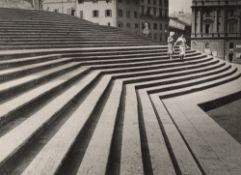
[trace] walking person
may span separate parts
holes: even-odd
[[[186,46],[187,46],[185,37],[183,36],[185,35],[181,35],[177,40],[175,43],[175,45],[179,45],[179,54],[180,60],[184,61],[185,56],[186,52]]]
[[[170,60],[172,60],[172,56],[174,52],[174,42],[175,44],[174,38],[175,32],[170,32],[169,36],[167,40],[168,46],[168,53]]]

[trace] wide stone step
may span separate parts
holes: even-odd
[[[54,94],[55,89],[57,93],[58,88],[62,87],[61,86],[65,87],[79,77],[81,77],[87,69],[88,68],[81,68],[76,70],[75,70],[59,77],[56,81],[51,81],[30,91],[24,93],[0,105],[0,109],[1,113],[0,120],[1,125],[9,121],[13,118],[18,116],[14,115],[16,111],[20,111],[24,109],[27,106],[31,106],[31,102],[35,104],[38,100],[40,101],[43,97],[47,97],[45,99],[46,101],[49,94],[49,98],[51,97],[50,93]]]
[[[91,67],[94,69],[105,69],[103,70],[107,73],[115,73],[127,71],[132,71],[153,69],[160,68],[164,68],[180,66],[181,64],[184,65],[189,65],[195,63],[205,62],[214,59],[210,57],[206,57],[203,55],[197,55],[199,56],[191,57],[190,56],[190,61],[186,61],[185,63],[180,62],[180,61],[165,60],[149,61],[151,62],[146,61],[146,62],[133,63],[127,64],[129,63],[117,64],[99,65],[95,65]]]
[[[74,86],[70,87],[57,97],[53,99],[40,109],[16,127],[4,135],[0,139],[0,145],[2,145],[2,148],[6,146],[6,148],[4,152],[0,154],[0,168],[1,172],[5,171],[4,165],[6,168],[8,161],[13,155],[18,153],[18,151],[22,149],[29,141],[38,135],[42,131],[47,127],[49,127],[50,123],[55,119],[62,109],[63,109],[74,101],[76,96],[83,95],[87,88],[90,88],[90,84],[96,79],[99,73],[97,72],[93,72],[77,82]],[[74,72],[72,73],[75,77]],[[76,86],[79,87],[80,88],[76,88]],[[27,126],[31,125],[31,127]],[[22,104],[17,104],[20,105]]]
[[[170,85],[173,83],[177,83],[183,81],[183,82],[187,82],[187,80],[196,79],[207,76],[212,75],[218,75],[218,73],[222,73],[230,69],[232,67],[229,65],[227,65],[220,63],[220,66],[218,66],[214,69],[210,68],[210,67],[203,71],[199,70],[190,74],[186,74],[182,75],[181,73],[183,72],[176,72],[176,77],[174,72],[174,74],[171,74],[171,72],[169,77],[167,73],[166,75],[166,79],[165,77],[157,79],[153,77],[154,79],[155,80],[143,79],[143,81],[138,81],[138,80],[136,81],[142,83],[136,87],[139,88],[150,88],[148,87],[155,89],[155,87],[161,87],[165,85]]]
[[[80,64],[74,63],[70,63],[62,66],[57,66],[49,69],[42,72],[32,73],[31,75],[27,75],[26,77],[19,78],[15,80],[10,81],[3,83],[0,84],[0,97],[1,97],[0,101],[2,102],[4,99],[4,101],[7,99],[12,98],[17,95],[40,85],[47,82],[48,81],[50,81],[59,76],[67,72],[77,68],[80,67]]]
[[[161,88],[153,88],[147,89],[149,93],[152,93],[159,94],[160,98],[167,98],[174,97],[180,95],[182,95],[193,92],[198,91],[216,86],[232,81],[238,78],[240,78],[240,72],[239,74],[236,68],[232,68],[228,71],[223,72],[225,73],[220,73],[216,75],[207,76],[199,78],[198,78],[195,80],[188,81],[179,83],[174,85],[175,86],[170,85],[166,85]]]
[[[101,80],[96,86],[93,90],[86,98],[76,111],[72,115],[64,124],[61,128],[34,159],[31,163],[22,174],[24,175],[43,174],[41,175],[47,174],[51,175],[56,173],[62,162],[76,140],[77,137],[82,130],[87,121],[94,110],[95,107],[104,95],[106,89],[107,89],[111,79],[109,76],[104,76]],[[58,147],[55,146],[58,145]]]
[[[170,75],[170,76],[174,75],[178,76],[179,72],[185,71],[187,70],[194,71],[197,69],[198,69],[202,68],[206,66],[217,65],[213,67],[218,67],[222,65],[223,64],[216,64],[220,61],[216,60],[208,60],[210,61],[200,63],[196,65],[194,61],[194,65],[180,65],[179,67],[158,69],[152,69],[136,71],[124,72],[117,73],[113,73],[112,76],[117,79],[126,79],[124,80],[128,83],[132,81],[132,80],[135,81],[135,79],[142,78],[143,75],[144,80],[149,78],[144,78],[147,77],[153,78],[151,77],[160,74],[164,75],[163,76],[171,74]]]
[[[172,69],[168,72],[167,72],[163,70],[163,72],[161,71],[147,75],[140,75],[130,76],[126,75],[124,78],[124,82],[129,84],[130,83],[141,83],[141,85],[138,85],[138,88],[145,88],[146,84],[148,86],[150,82],[150,86],[155,86],[155,82],[154,84],[151,84],[155,81],[162,80],[163,82],[166,78],[167,79],[175,77],[179,77],[180,79],[180,80],[185,76],[189,75],[198,76],[197,74],[200,73],[206,73],[209,71],[215,70],[219,69],[225,65],[225,63],[219,62],[220,63],[213,61],[214,65],[209,62],[209,64],[205,63],[205,68],[203,64],[198,68],[197,68],[193,66],[189,66],[188,69],[178,69],[176,72],[175,69]]]
[[[51,44],[45,43],[33,45],[28,45],[26,42],[25,45],[20,44],[18,45],[4,45],[0,46],[0,49],[3,50],[7,50],[12,49],[10,50],[23,49],[36,49],[43,48],[41,49],[56,48],[73,48],[90,47],[108,47],[111,45],[107,43],[92,44],[90,43],[78,43],[80,44],[75,43],[71,43],[59,44],[61,43],[55,44]],[[141,44],[139,43],[128,43],[122,42],[124,43],[113,43],[112,46],[120,46],[118,47],[125,46],[138,46]],[[144,43],[142,45],[148,45],[152,46],[154,44],[152,43]]]
[[[99,120],[86,150],[82,160],[79,168],[77,174],[81,175],[84,174],[94,175],[98,174],[101,175],[105,175],[108,162],[111,148],[112,139],[114,135],[115,124],[117,119],[116,119],[120,110],[120,105],[122,97],[123,85],[124,84],[120,81],[115,81],[112,90],[110,94],[102,112],[101,112]]]
[[[129,63],[137,61],[143,61],[147,60],[151,61],[156,60],[167,60],[167,57],[169,60],[169,57],[166,56],[166,52],[163,52],[159,51],[154,53],[153,52],[143,53],[124,54],[120,55],[121,54],[111,55],[102,55],[96,54],[92,56],[83,56],[79,57],[76,59],[73,60],[78,61],[84,61],[85,63],[91,65],[89,64],[93,63],[93,66],[96,62],[97,61],[101,61],[101,64],[105,64],[117,62],[122,63],[129,62]],[[200,55],[202,54],[197,52],[192,53],[188,52],[186,56],[188,57]],[[176,54],[172,57],[176,58],[179,56]],[[103,52],[102,54],[104,54]]]
[[[1,59],[0,62],[0,68],[1,70],[9,68],[11,68],[19,66],[27,65],[37,63],[44,62],[52,60],[60,59],[61,54],[52,54],[48,55],[34,56],[21,58],[21,57],[9,59],[11,58],[7,57],[6,59]]]
[[[151,99],[153,103],[154,107],[156,111],[157,117],[161,126],[163,129],[166,141],[168,147],[172,153],[173,161],[175,161],[176,167],[177,170],[179,174],[195,174],[199,175],[203,174],[198,165],[195,159],[190,151],[187,146],[184,139],[183,139],[181,134],[170,116],[168,112],[165,108],[161,100],[155,96],[153,98],[151,95]]]
[[[68,63],[71,62],[71,58],[64,58],[60,60],[53,60],[42,63],[36,63],[38,64],[24,66],[13,68],[8,69],[0,70],[0,81],[3,82],[9,81],[11,80],[25,76],[31,73],[40,72],[50,68],[54,66],[63,65]]]
[[[124,112],[122,140],[121,147],[120,173],[122,175],[131,175],[135,174],[142,175],[144,174],[144,171],[142,159],[141,142],[140,137],[138,117],[138,108],[137,95],[134,86],[128,85],[126,87],[126,92]]]

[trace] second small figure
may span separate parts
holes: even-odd
[[[179,55],[181,60],[184,61],[185,56],[186,52],[186,40],[184,36],[185,35],[181,35],[177,40],[175,43],[175,45],[179,45]]]

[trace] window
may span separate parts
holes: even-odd
[[[141,9],[141,15],[144,15],[145,8],[142,4]]]
[[[228,32],[231,33],[237,33],[238,29],[237,21],[233,20],[229,22],[228,23]]]
[[[105,16],[107,17],[111,17],[112,15],[112,11],[109,9],[108,8],[105,12]]]
[[[162,13],[162,9],[159,9],[159,17],[161,18],[163,16]]]
[[[127,28],[131,28],[131,24],[129,23],[126,24]]]
[[[75,16],[75,9],[73,8],[71,8],[71,15],[74,16]]]
[[[139,24],[137,22],[135,25],[135,28],[139,28]]]
[[[163,29],[162,24],[160,24],[160,31]]]
[[[118,27],[121,28],[123,27],[123,23],[122,22],[118,22]]]
[[[83,11],[80,11],[80,18],[83,19]]]
[[[234,11],[232,10],[229,11],[229,16],[232,17],[234,16]]]
[[[234,49],[234,43],[230,43],[229,45],[229,49]]]
[[[155,18],[157,16],[157,12],[156,8],[153,8],[153,14]]]
[[[93,17],[99,17],[99,11],[97,10],[93,10]]]
[[[147,13],[145,13],[149,16],[150,16],[151,8],[152,7],[147,7]]]
[[[126,17],[129,18],[131,17],[130,12],[128,9],[126,12]]]
[[[169,16],[168,15],[168,10],[165,10],[165,17]]]
[[[210,32],[210,24],[205,24],[205,34],[209,34]]]
[[[157,33],[154,33],[154,36],[153,36],[156,41],[157,38]]]
[[[111,0],[106,0],[106,3],[111,3],[113,1]]]
[[[206,43],[205,44],[205,49],[209,49],[209,42],[208,42]]]
[[[79,4],[84,2],[84,0],[78,0],[78,2]]]
[[[210,11],[206,11],[206,17],[210,17],[211,15],[210,16]]]
[[[137,11],[134,11],[134,18],[138,18],[138,14]]]
[[[157,28],[157,23],[154,23],[153,25],[153,29],[156,30],[157,30],[158,26]]]
[[[163,41],[162,32],[160,35],[160,41],[162,42]]]
[[[162,6],[162,0],[159,0],[159,6]]]
[[[123,17],[123,12],[120,8],[118,11],[118,15],[119,17]]]

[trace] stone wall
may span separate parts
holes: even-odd
[[[0,0],[0,7],[9,8],[15,8],[28,9],[32,9],[32,0]]]

